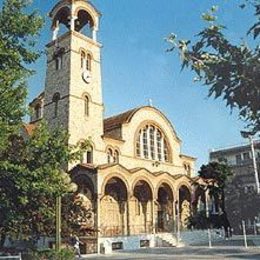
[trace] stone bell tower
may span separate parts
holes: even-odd
[[[70,137],[69,144],[74,144],[83,139],[90,137],[96,150],[102,150],[103,120],[103,108],[101,78],[100,53],[101,45],[97,40],[97,33],[99,26],[99,22],[100,14],[94,6],[87,0],[60,0],[54,7],[49,14],[52,21],[52,38],[51,42],[47,44],[47,72],[45,86],[45,102],[44,117],[51,126],[61,126],[68,130]]]

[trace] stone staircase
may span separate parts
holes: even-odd
[[[159,233],[157,234],[156,235],[156,246],[159,247],[176,247],[177,245],[177,239],[175,235],[171,233]]]

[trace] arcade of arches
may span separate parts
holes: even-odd
[[[167,174],[164,176],[155,176],[150,173],[150,179],[148,173],[144,174],[139,174],[135,173],[132,177],[121,174],[106,174],[103,176],[99,173],[103,177],[100,186],[100,194],[96,195],[99,188],[95,187],[95,183],[90,184],[80,179],[75,179],[75,182],[80,181],[80,191],[84,192],[95,212],[92,214],[97,216],[95,225],[98,229],[101,237],[115,237],[125,235],[150,234],[164,232],[175,232],[177,228],[177,221],[179,221],[179,227],[183,229],[187,228],[188,219],[194,210],[192,203],[192,188],[193,180],[182,176],[175,178]],[[85,172],[86,179],[90,181]]]

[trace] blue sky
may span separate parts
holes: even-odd
[[[109,116],[139,106],[148,104],[148,99],[153,99],[153,105],[160,109],[172,122],[179,136],[183,140],[182,153],[198,157],[197,168],[208,161],[209,149],[223,147],[244,142],[240,136],[240,131],[243,127],[243,123],[239,121],[236,112],[230,114],[230,111],[221,100],[207,99],[207,87],[193,83],[193,74],[188,71],[180,72],[180,61],[178,55],[166,52],[167,47],[164,38],[172,32],[176,33],[179,38],[189,39],[201,29],[203,24],[200,18],[202,12],[206,11],[213,5],[220,5],[218,15],[221,22],[228,25],[227,35],[236,42],[244,37],[247,26],[252,23],[252,14],[247,10],[242,12],[238,7],[240,0],[221,0],[217,1],[205,0],[95,0],[91,1],[103,14],[98,38],[103,45],[102,54],[102,72],[103,94],[105,106],[105,115]],[[46,62],[44,54],[34,67],[37,73],[29,82],[29,101],[43,89],[44,83]],[[40,48],[44,49],[44,45],[50,41],[51,37],[47,13],[57,1],[53,0],[35,0],[34,5],[46,18],[45,26],[41,33],[40,42]]]

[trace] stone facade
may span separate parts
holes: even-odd
[[[98,231],[96,237],[87,239],[97,239],[99,245],[98,250],[104,245],[122,241],[123,236],[128,236],[128,240],[140,245],[141,234],[145,234],[145,240],[151,240],[150,245],[154,245],[154,234],[161,232],[173,232],[177,230],[179,225],[185,228],[192,208],[192,192],[195,158],[190,156],[181,154],[181,142],[172,124],[161,111],[151,106],[139,107],[109,118],[105,119],[103,115],[104,107],[102,99],[101,68],[101,44],[97,41],[96,34],[98,30],[100,13],[96,9],[89,1],[77,0],[61,0],[53,9],[50,14],[52,21],[53,39],[47,46],[47,71],[45,87],[45,91],[30,104],[35,113],[32,117],[31,125],[43,117],[51,127],[62,127],[68,131],[70,135],[69,144],[75,144],[89,138],[92,148],[86,152],[82,161],[67,166],[72,177],[79,187],[78,193],[83,193],[89,206],[93,211],[93,228]],[[68,31],[58,35],[60,26],[65,27]],[[40,105],[41,113],[36,110]]]

